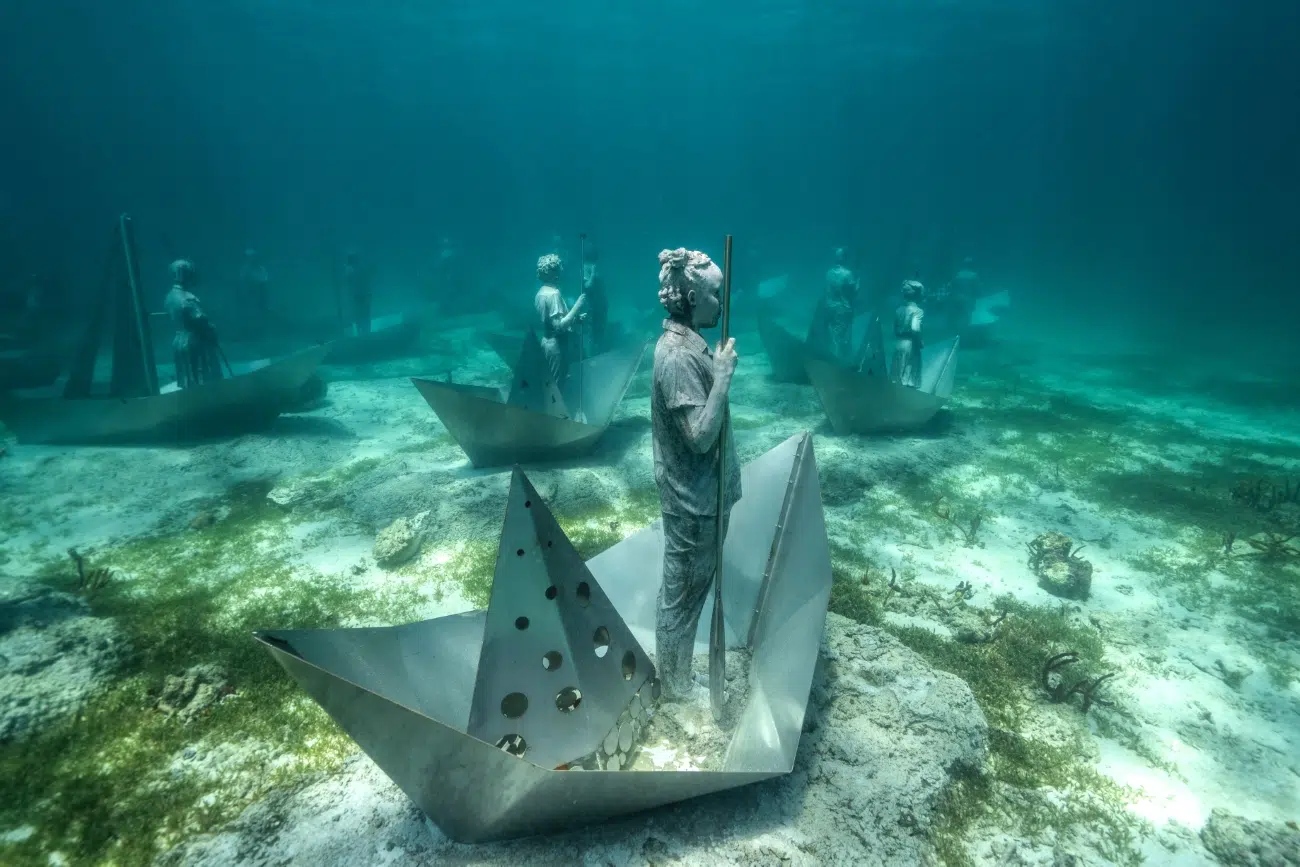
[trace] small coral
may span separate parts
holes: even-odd
[[[424,525],[430,512],[424,511],[411,518],[399,518],[378,533],[374,544],[373,555],[377,564],[385,568],[398,566],[411,560],[418,552],[421,545]]]
[[[1029,543],[1029,568],[1038,579],[1041,587],[1056,596],[1073,599],[1085,599],[1089,596],[1093,569],[1090,562],[1078,556],[1079,547],[1074,549],[1072,539],[1054,530],[1040,535]]]

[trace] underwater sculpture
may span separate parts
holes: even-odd
[[[563,270],[561,256],[552,252],[541,257],[537,261],[537,277],[542,283],[535,296],[534,303],[541,331],[539,341],[548,367],[550,379],[563,391],[567,389],[570,376],[581,356],[581,337],[580,326],[585,316],[582,312],[586,302],[585,296],[579,296],[570,309],[557,286]]]
[[[793,769],[829,600],[831,567],[812,440],[807,433],[792,437],[743,468],[746,497],[734,506],[724,558],[728,584],[723,607],[727,646],[748,656],[745,700],[728,732],[719,770],[629,770],[641,752],[637,742],[658,706],[659,682],[646,649],[655,634],[657,578],[665,541],[660,521],[633,535],[584,564],[523,472],[514,470],[488,609],[398,626],[370,628],[271,630],[255,634],[275,658],[444,833],[459,842],[474,843],[551,832],[784,775]]]
[[[860,361],[855,365],[845,366],[818,358],[806,358],[805,364],[807,372],[836,434],[864,434],[915,429],[930,421],[951,395],[956,371],[956,358],[961,338],[955,337],[927,346],[915,377],[916,387],[894,381],[886,360],[888,356],[880,319],[873,316],[858,354]],[[906,347],[906,360],[913,364],[914,345]]]
[[[724,274],[706,254],[681,248],[660,252],[659,299],[668,315],[655,350],[651,406],[655,479],[659,491],[666,544],[656,626],[656,658],[665,692],[670,699],[689,698],[698,691],[692,676],[694,638],[709,589],[713,586],[721,538],[725,540],[729,512],[741,495],[740,475],[729,419],[728,395],[738,357],[723,327],[723,341],[713,354],[698,330],[717,326],[725,311]]]
[[[184,440],[260,428],[300,401],[301,391],[326,352],[326,346],[313,347],[269,363],[257,363],[244,370],[231,370],[231,376],[182,388],[159,386],[153,341],[142,296],[131,219],[123,214],[115,225],[109,274],[85,334],[76,352],[60,395],[46,390],[13,393],[0,404],[0,417],[22,443],[63,444],[129,443]],[[101,346],[111,342],[109,382],[96,383],[96,372]]]
[[[198,298],[192,290],[198,284],[198,275],[194,264],[189,259],[179,259],[172,262],[170,268],[173,284],[165,300],[165,309],[175,328],[172,345],[177,383],[182,389],[196,386],[223,378],[221,351],[213,324],[203,311]]]
[[[371,269],[362,259],[359,252],[354,248],[346,251],[341,276],[343,294],[347,298],[339,300],[341,318],[345,300],[350,314],[343,334],[331,342],[323,364],[361,364],[372,363],[400,356],[410,350],[420,335],[424,316],[433,315],[427,311],[423,315],[397,314],[376,318],[371,316],[373,294],[371,282]]]
[[[891,381],[914,388],[919,387],[922,362],[922,350],[924,345],[922,331],[924,312],[918,303],[924,292],[924,286],[917,280],[906,280],[902,287],[904,303],[897,308],[894,315],[894,328],[895,346],[890,374]]]
[[[809,358],[821,359],[830,363],[848,363],[853,355],[850,348],[863,341],[871,316],[845,310],[842,302],[847,278],[832,268],[828,275],[828,294],[819,297],[811,308],[804,302],[792,298],[786,293],[787,283],[783,278],[772,278],[759,285],[757,315],[760,340],[768,357],[774,381],[787,383],[804,383],[808,381],[805,360]],[[832,273],[835,280],[834,296],[837,300],[828,307]],[[854,275],[851,286],[856,293],[857,279]]]
[[[411,380],[476,468],[565,459],[588,454],[602,437],[644,354],[644,341],[582,360],[563,391],[551,378],[551,366],[534,331],[529,330],[517,355],[509,385],[503,388],[469,385],[415,377]]]

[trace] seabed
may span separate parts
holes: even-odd
[[[1270,378],[1235,376],[1217,359],[1082,355],[1015,341],[965,355],[951,402],[932,427],[913,437],[835,437],[811,387],[770,382],[757,335],[741,328],[731,413],[742,462],[805,430],[814,431],[835,579],[828,630],[795,772],[784,778],[562,835],[475,846],[456,845],[433,827],[249,636],[256,628],[390,625],[486,606],[510,468],[475,471],[408,381],[412,373],[488,385],[509,373],[479,335],[501,324],[485,316],[421,335],[420,358],[366,366],[370,378],[335,381],[318,409],[281,417],[269,432],[182,449],[0,446],[0,862],[7,864],[454,863],[911,864],[1236,864],[1232,839],[1269,840],[1283,865],[1300,861],[1300,541],[1300,395],[1292,370]],[[657,518],[649,442],[650,364],[642,366],[595,453],[583,460],[527,468],[531,479],[587,559]],[[1046,531],[1062,532],[1093,569],[1087,599],[1052,596],[1030,570],[1028,544]],[[1045,670],[1048,659],[1071,650],[1078,661]]]

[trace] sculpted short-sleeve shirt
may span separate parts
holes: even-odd
[[[717,443],[701,455],[693,449],[682,431],[678,417],[692,408],[705,406],[714,381],[712,355],[706,342],[698,333],[676,322],[664,320],[664,332],[655,347],[651,411],[652,415],[654,467],[663,513],[681,516],[705,516],[717,514],[719,448]],[[727,503],[732,504],[741,497],[740,471],[731,428],[728,423],[726,437]]]
[[[568,314],[568,307],[558,289],[553,287],[543,286],[538,292],[535,299],[535,307],[541,322],[544,337],[549,337],[553,338],[557,336],[556,322]]]

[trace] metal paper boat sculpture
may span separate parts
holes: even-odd
[[[886,352],[892,353],[893,342],[885,343],[879,317],[871,319],[867,340],[862,347],[859,365],[847,367],[819,359],[809,358],[805,361],[808,376],[818,394],[834,431],[839,434],[864,434],[915,429],[929,422],[949,398],[954,384],[959,337],[954,337],[923,347],[921,385],[915,388],[891,381]]]
[[[604,433],[644,354],[646,341],[582,360],[571,375],[568,393],[562,393],[552,380],[536,334],[530,330],[521,345],[510,385],[504,388],[468,385],[417,378],[411,380],[476,468],[565,459],[588,454]]]
[[[326,364],[366,364],[397,357],[409,351],[419,337],[422,326],[422,317],[412,314],[395,314],[388,316],[372,319],[370,331],[362,333],[351,330],[343,336],[330,342],[328,352],[322,362]]]
[[[820,301],[810,313],[806,309],[800,317],[809,323],[801,329],[804,336],[800,337],[790,329],[788,318],[775,315],[775,308],[784,307],[785,302],[776,302],[760,296],[757,315],[759,335],[770,364],[773,378],[776,382],[804,383],[808,381],[805,359],[819,359],[831,364],[849,364],[849,359],[837,360],[827,348],[829,344]],[[852,346],[859,346],[866,338],[871,316],[859,315],[854,318]]]
[[[283,411],[299,403],[301,391],[328,348],[319,346],[230,377],[181,390],[160,389],[147,313],[142,298],[131,219],[123,214],[115,228],[109,273],[96,311],[78,348],[61,392],[15,393],[0,405],[0,417],[23,444],[95,444],[185,440],[264,427]],[[102,345],[111,344],[109,382],[96,383],[97,363]]]
[[[734,506],[725,554],[724,591],[728,646],[749,648],[749,691],[719,771],[620,770],[658,699],[658,683],[645,647],[652,647],[663,541],[658,521],[584,564],[523,472],[514,470],[489,609],[393,627],[266,631],[256,635],[285,669],[446,834],[459,842],[481,842],[555,831],[784,775],[793,768],[830,594],[831,568],[811,436],[802,433],[772,450],[743,469],[744,497]],[[711,611],[705,609],[697,649],[706,652]]]

